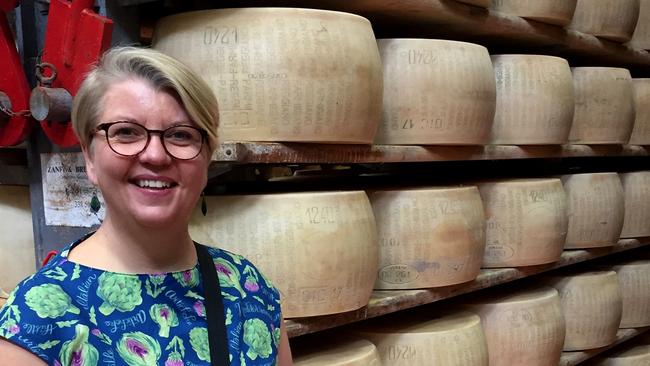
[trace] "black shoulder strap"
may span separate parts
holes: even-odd
[[[218,275],[213,260],[205,246],[195,243],[199,263],[203,280],[206,312],[208,327],[208,333],[211,362],[211,366],[230,366],[227,335],[224,313],[224,309]]]

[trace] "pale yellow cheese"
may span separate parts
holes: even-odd
[[[492,55],[492,60],[495,73],[497,92],[497,104],[491,138],[491,144],[522,145],[557,144],[566,144],[574,112],[574,95],[571,71],[566,60],[558,57],[535,55]]]
[[[629,41],[628,46],[637,49],[643,49],[647,50],[650,49],[650,0],[640,0],[640,5],[639,18],[637,23],[631,40]]]
[[[467,4],[476,6],[478,7],[489,8],[493,0],[456,0],[456,1]]]
[[[639,171],[620,174],[624,189],[625,195],[625,216],[624,223],[621,235],[622,238],[629,238],[650,236],[650,171]]]
[[[364,339],[357,339],[350,337],[341,338],[336,339],[320,339],[317,343],[302,347],[297,348],[292,345],[293,360],[295,366],[381,366],[381,362],[375,345],[369,341]]]
[[[576,144],[624,144],[629,140],[635,118],[635,112],[632,80],[629,70],[621,68],[599,67],[576,67],[572,69],[575,95],[575,109],[573,121],[568,142]]]
[[[515,365],[536,366],[555,366],[559,363],[565,335],[565,321],[557,291],[552,288],[543,287],[538,289],[528,290],[494,296],[486,299],[473,301],[467,308],[479,314],[487,341],[490,366],[511,366]]]
[[[622,345],[622,349],[617,348],[617,351],[605,358],[599,359],[593,362],[593,366],[646,366],[650,365],[650,344],[639,343],[636,343],[630,346],[626,345]]]
[[[193,239],[201,243],[222,248],[243,255],[254,263],[274,283],[281,293],[283,315],[288,318],[313,316],[344,312],[359,309],[367,304],[376,278],[378,259],[377,233],[371,205],[364,191],[345,191],[341,192],[328,192],[206,197],[207,216],[203,216],[198,208],[191,217],[190,230]]]
[[[634,103],[636,114],[634,125],[630,139],[628,144],[635,145],[650,145],[650,78],[644,78],[642,79],[632,79],[633,87]],[[650,24],[650,19],[648,21]]]
[[[373,31],[368,20],[353,14],[321,10],[282,8],[242,8],[209,10],[172,15],[159,20],[154,34],[153,47],[178,59],[202,75],[214,91],[219,101],[220,117],[219,133],[221,140],[322,142],[327,143],[372,143],[381,115],[382,83],[381,62]]]
[[[369,196],[377,222],[380,256],[379,269],[375,289],[407,289],[446,286],[471,281],[478,275],[482,263],[485,246],[485,219],[480,195],[476,187],[452,187],[450,188],[430,188],[403,190],[390,190],[369,192]]]
[[[578,0],[572,21],[568,28],[585,33],[594,35],[598,37],[620,42],[625,42],[631,39],[634,30],[639,16],[640,4],[640,0]]]
[[[617,272],[622,295],[623,308],[620,328],[632,328],[650,326],[650,260],[639,260],[613,266],[612,269]]]
[[[560,179],[551,178],[547,179],[523,179],[481,183],[479,187],[485,210],[486,224],[486,248],[483,266],[487,268],[498,267],[528,266],[554,262],[560,258],[566,239],[568,222],[567,211],[567,199]]]
[[[576,7],[577,0],[493,0],[491,10],[507,14],[519,16],[523,18],[556,25],[564,26],[570,24]]]
[[[565,247],[570,249],[612,246],[618,242],[623,225],[625,210],[625,205],[623,187],[620,179],[617,173],[587,173],[561,176],[567,197],[568,207],[568,232]]]
[[[16,285],[27,276],[35,272],[36,268],[35,248],[29,191],[27,187],[0,185],[0,222],[0,259],[0,295],[11,292]]]
[[[485,337],[479,317],[472,313],[463,311],[443,315],[435,318],[401,317],[398,322],[386,321],[368,325],[357,331],[358,335],[370,340],[376,345],[383,365],[398,366],[425,366],[434,365],[457,366],[488,366],[488,354]]]
[[[613,271],[594,271],[557,277],[552,277],[547,283],[557,289],[560,295],[561,302],[566,321],[566,337],[563,350],[572,351],[592,349],[610,345],[616,340],[616,334],[620,324],[622,312],[622,298],[617,274]]]
[[[423,39],[379,39],[378,43],[383,65],[384,84],[383,105],[383,117],[374,142],[381,144],[458,145],[480,145],[487,144],[496,106],[496,94],[494,74],[489,54],[485,47],[471,43],[441,40]]]

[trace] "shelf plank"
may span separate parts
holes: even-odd
[[[0,148],[0,185],[18,185],[25,186],[29,185],[29,174],[26,154],[25,149],[15,148]]]
[[[450,161],[494,160],[530,159],[539,158],[596,157],[649,156],[647,147],[631,145],[590,145],[524,146],[502,145],[472,146],[409,146],[387,145],[343,145],[298,143],[228,142],[219,145],[212,156],[212,163],[262,164],[273,163],[295,164],[302,163],[342,164],[349,163],[384,163]]]
[[[562,353],[561,360],[558,366],[574,366],[592,358],[599,354],[627,341],[648,331],[650,327],[641,328],[619,329],[617,333],[616,340],[613,344],[603,347],[595,349],[583,351],[565,352]]]
[[[551,270],[620,252],[650,245],[650,237],[638,239],[621,239],[615,246],[604,248],[598,248],[583,250],[565,250],[558,262],[544,265],[514,268],[490,269],[482,269],[476,280],[463,284],[439,288],[412,290],[388,291],[374,291],[368,305],[358,310],[346,313],[305,318],[288,319],[285,324],[290,338],[335,327],[431,303],[502,284]]]

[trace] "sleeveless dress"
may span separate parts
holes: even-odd
[[[97,365],[134,366],[209,366],[210,357],[201,272],[198,264],[191,270],[160,274],[121,274],[88,267],[67,260],[68,251],[83,240],[83,238],[68,246],[40,270],[20,283],[0,311],[0,337],[33,353],[49,365],[93,366]],[[231,364],[235,366],[275,365],[280,337],[281,314],[279,293],[267,279],[245,258],[220,249],[207,247],[218,273],[222,293]]]

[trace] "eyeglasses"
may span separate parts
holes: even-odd
[[[207,131],[188,125],[181,125],[173,126],[163,130],[150,130],[139,124],[134,122],[122,121],[106,123],[99,124],[93,132],[93,134],[100,131],[104,131],[108,145],[116,154],[124,156],[134,156],[139,154],[146,149],[151,139],[151,134],[158,134],[161,139],[162,146],[169,155],[180,160],[189,160],[194,158],[199,155],[207,135]]]

